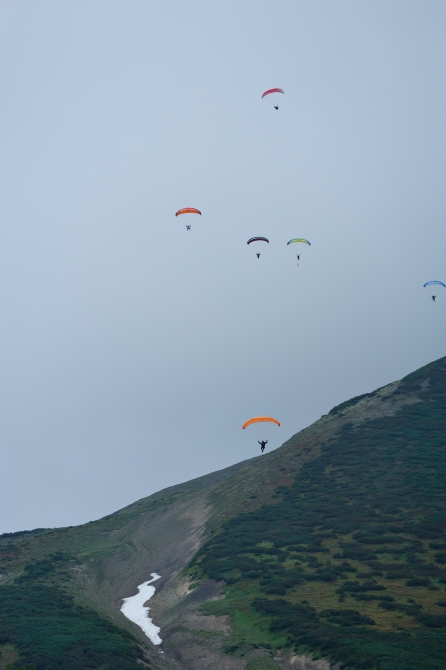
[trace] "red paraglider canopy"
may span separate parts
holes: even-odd
[[[280,88],[271,88],[273,89],[266,90],[262,95],[262,99],[266,96],[272,93],[280,93],[284,94],[284,90]]]

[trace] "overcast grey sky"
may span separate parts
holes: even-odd
[[[221,2],[78,0],[53,1],[15,0],[0,4],[2,201],[1,208],[1,532],[77,524],[98,518],[164,487],[219,469],[259,453],[256,441],[240,429],[244,421],[256,414],[270,413],[283,423],[269,446],[275,447],[343,400],[384,385],[445,354],[446,291],[432,304],[425,280],[446,278],[446,2],[228,0]],[[313,246],[304,249],[299,268],[287,240],[298,235],[310,240]],[[175,212],[186,205],[201,208],[190,233]],[[278,112],[260,94],[273,85],[285,88]],[[270,238],[259,261],[245,241],[256,234]]]

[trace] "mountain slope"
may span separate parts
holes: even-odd
[[[206,542],[194,559],[192,572],[231,585],[224,602],[207,606],[207,612],[240,616],[241,611],[252,617],[254,612],[264,621],[280,646],[314,648],[351,667],[442,668],[446,657],[446,602],[444,595],[446,580],[446,509],[445,486],[446,462],[446,367],[444,358],[377,393],[345,403],[330,413],[343,419],[340,431],[320,444],[320,453],[303,466],[291,485],[276,488],[277,503],[238,516],[226,522],[221,530]],[[243,650],[248,641],[242,632],[233,635],[232,651]],[[361,411],[383,402],[383,410],[375,415]]]
[[[446,655],[446,495],[446,361],[445,357],[388,386],[343,403],[273,452],[148,497],[114,514],[84,526],[0,538],[2,552],[0,597],[14,615],[14,594],[36,588],[46,594],[53,588],[79,624],[78,639],[54,643],[53,658],[68,654],[65,668],[86,667],[85,658],[99,654],[94,640],[80,661],[81,623],[94,611],[98,642],[106,629],[111,637],[101,646],[116,650],[93,667],[124,668],[144,662],[155,668],[248,668],[329,668],[324,657],[352,668],[411,669],[420,666],[429,670],[443,668]],[[155,651],[140,630],[121,616],[120,605],[154,570],[162,576],[151,604],[154,620],[162,629],[164,656]],[[0,616],[0,638],[6,660],[20,653],[22,659],[49,670],[58,665],[40,653]],[[23,623],[28,615],[22,608],[15,618]]]

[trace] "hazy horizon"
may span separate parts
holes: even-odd
[[[22,1],[0,5],[2,44],[2,222],[1,467],[0,532],[75,525],[99,518],[150,494],[260,454],[258,445],[240,429],[245,420],[260,413],[277,417],[282,423],[267,448],[275,448],[344,400],[385,385],[444,355],[446,288],[433,303],[423,283],[434,278],[445,281],[446,9],[444,2],[255,2],[215,4],[67,0],[63,3]],[[175,212],[186,205],[200,208],[189,233]],[[277,112],[261,93],[274,85],[285,89]],[[259,260],[245,241],[256,234],[270,239]],[[294,236],[308,239],[297,269],[293,250],[285,244]]]

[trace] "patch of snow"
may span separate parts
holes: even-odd
[[[158,634],[161,629],[152,623],[152,619],[148,617],[150,607],[144,607],[144,603],[150,599],[154,594],[156,590],[152,583],[162,577],[155,573],[151,573],[152,579],[145,582],[138,586],[138,594],[124,599],[121,611],[128,619],[139,626],[154,645],[159,645],[162,641]]]

